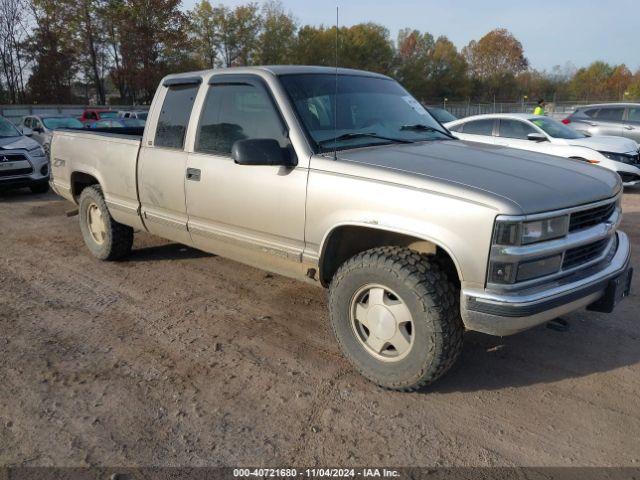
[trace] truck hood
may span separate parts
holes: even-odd
[[[438,191],[438,184],[446,191],[454,190],[456,195],[478,201],[486,200],[487,195],[515,205],[524,214],[543,212],[580,205],[612,197],[623,187],[617,173],[584,162],[499,146],[454,140],[402,145],[397,144],[381,147],[373,147],[344,151],[338,155],[341,160],[378,167],[416,176],[431,183],[428,188]]]
[[[594,136],[577,139],[554,139],[553,143],[555,144],[587,147],[597,151],[602,151],[614,153],[623,153],[636,152],[638,149],[638,144],[633,140],[622,137],[610,136]]]
[[[32,150],[40,145],[34,140],[28,137],[24,136],[18,137],[0,137],[0,149],[5,150],[13,150],[17,149]]]

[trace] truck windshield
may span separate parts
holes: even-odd
[[[281,81],[291,100],[298,116],[302,122],[309,136],[315,144],[317,152],[349,149],[367,146],[394,143],[410,143],[418,141],[452,139],[450,135],[428,112],[425,108],[394,80],[378,77],[341,74],[337,76],[330,74],[293,74],[280,76]]]
[[[14,125],[4,118],[0,117],[0,138],[16,137],[21,135]]]

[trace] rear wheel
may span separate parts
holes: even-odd
[[[79,212],[80,226],[85,243],[93,255],[102,260],[117,260],[129,254],[131,250],[133,239],[133,228],[117,222],[112,218],[108,210],[99,186],[94,185],[84,189],[80,195]]]
[[[405,391],[415,390],[435,381],[450,369],[461,352],[463,327],[459,312],[459,290],[447,276],[434,257],[425,255],[401,247],[382,247],[366,251],[350,259],[336,273],[330,287],[330,310],[332,327],[342,351],[360,373],[382,387]]]

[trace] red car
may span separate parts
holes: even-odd
[[[118,119],[118,112],[113,110],[105,109],[86,109],[79,118],[80,121],[84,123],[91,123],[95,122],[99,120],[110,119]]]

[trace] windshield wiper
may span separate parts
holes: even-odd
[[[325,139],[316,143],[321,146],[333,142],[358,138],[375,138],[392,142],[397,143],[413,143],[413,141],[404,139],[394,138],[379,135],[374,132],[349,132],[351,133],[346,133],[334,138]]]
[[[400,127],[401,131],[409,130],[418,131],[428,131],[440,133],[449,137],[450,138],[456,138],[451,134],[447,132],[431,126],[423,124],[407,124],[409,125],[404,125]]]

